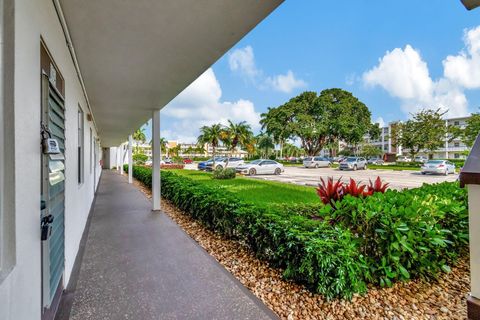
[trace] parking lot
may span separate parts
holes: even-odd
[[[375,170],[371,169],[354,171],[342,171],[332,168],[306,168],[300,167],[285,167],[285,172],[278,176],[272,175],[258,175],[250,178],[277,181],[302,185],[317,186],[321,177],[324,179],[331,177],[335,179],[341,178],[345,182],[352,178],[358,181],[368,183],[369,179],[373,180],[378,176],[386,182],[390,183],[390,187],[395,189],[412,188],[418,187],[425,183],[437,183],[445,181],[455,181],[458,177],[458,173],[447,176],[437,175],[423,175],[418,171],[397,171],[385,169],[386,170]]]

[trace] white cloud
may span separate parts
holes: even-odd
[[[291,70],[290,70],[284,75],[281,74],[273,77],[268,77],[265,81],[266,84],[275,90],[287,93],[291,93],[295,89],[305,87],[307,85],[305,81],[301,79],[297,79]]]
[[[466,88],[471,89],[480,88],[480,25],[478,27],[465,31],[464,38],[466,49],[455,56],[450,55],[443,61],[444,71],[444,76],[448,79]]]
[[[378,117],[374,122],[374,123],[378,123],[380,128],[385,127],[385,123],[386,124],[383,118],[382,117]]]
[[[249,100],[241,99],[234,102],[224,101],[221,100],[222,92],[220,85],[212,69],[210,68],[183,91],[162,110],[162,116],[166,116],[171,120],[166,131],[165,129],[162,135],[169,139],[178,140],[184,142],[195,142],[198,135],[198,131],[201,126],[217,123],[227,124],[227,120],[231,120],[235,122],[246,121],[255,130],[259,129],[259,125],[260,115],[255,110],[254,104]]]
[[[305,87],[308,85],[304,80],[297,78],[291,70],[288,70],[286,74],[281,74],[270,76],[265,76],[263,71],[256,66],[255,58],[252,46],[246,46],[246,47],[233,50],[229,55],[229,66],[231,71],[238,73],[246,79],[256,85],[260,89],[265,89],[269,88],[278,91],[286,93],[290,93],[295,89]]]
[[[378,65],[363,74],[362,79],[365,85],[372,87],[379,86],[386,90],[392,96],[398,98],[402,101],[402,108],[404,112],[409,113],[416,112],[422,109],[429,108],[440,108],[445,111],[448,110],[448,116],[459,116],[467,114],[468,109],[468,105],[466,97],[460,85],[449,79],[441,78],[435,81],[430,77],[427,63],[422,58],[418,50],[414,49],[410,45],[406,45],[404,49],[398,48],[387,52],[379,61]]]
[[[254,55],[252,46],[246,46],[245,48],[235,49],[229,56],[229,65],[231,70],[238,72],[253,81],[255,80],[255,78],[261,74],[261,71],[256,68]]]

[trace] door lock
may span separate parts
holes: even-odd
[[[41,240],[44,241],[48,240],[48,239],[50,236],[52,231],[52,227],[51,224],[52,224],[54,219],[53,215],[49,214],[41,219]]]

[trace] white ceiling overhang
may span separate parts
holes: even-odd
[[[153,110],[157,110],[162,108],[201,74],[277,7],[284,0],[107,0],[85,1],[59,0],[76,56],[103,146],[112,146],[120,144],[126,137],[150,118]]]

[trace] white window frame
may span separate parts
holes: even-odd
[[[84,159],[85,155],[85,145],[84,140],[85,130],[85,114],[83,110],[79,104],[77,115],[77,126],[78,128],[77,133],[78,137],[77,142],[77,162],[78,160],[77,168],[77,172],[78,178],[77,180],[79,185],[83,184],[85,179],[84,178],[85,174],[84,173],[84,167],[85,163]]]

